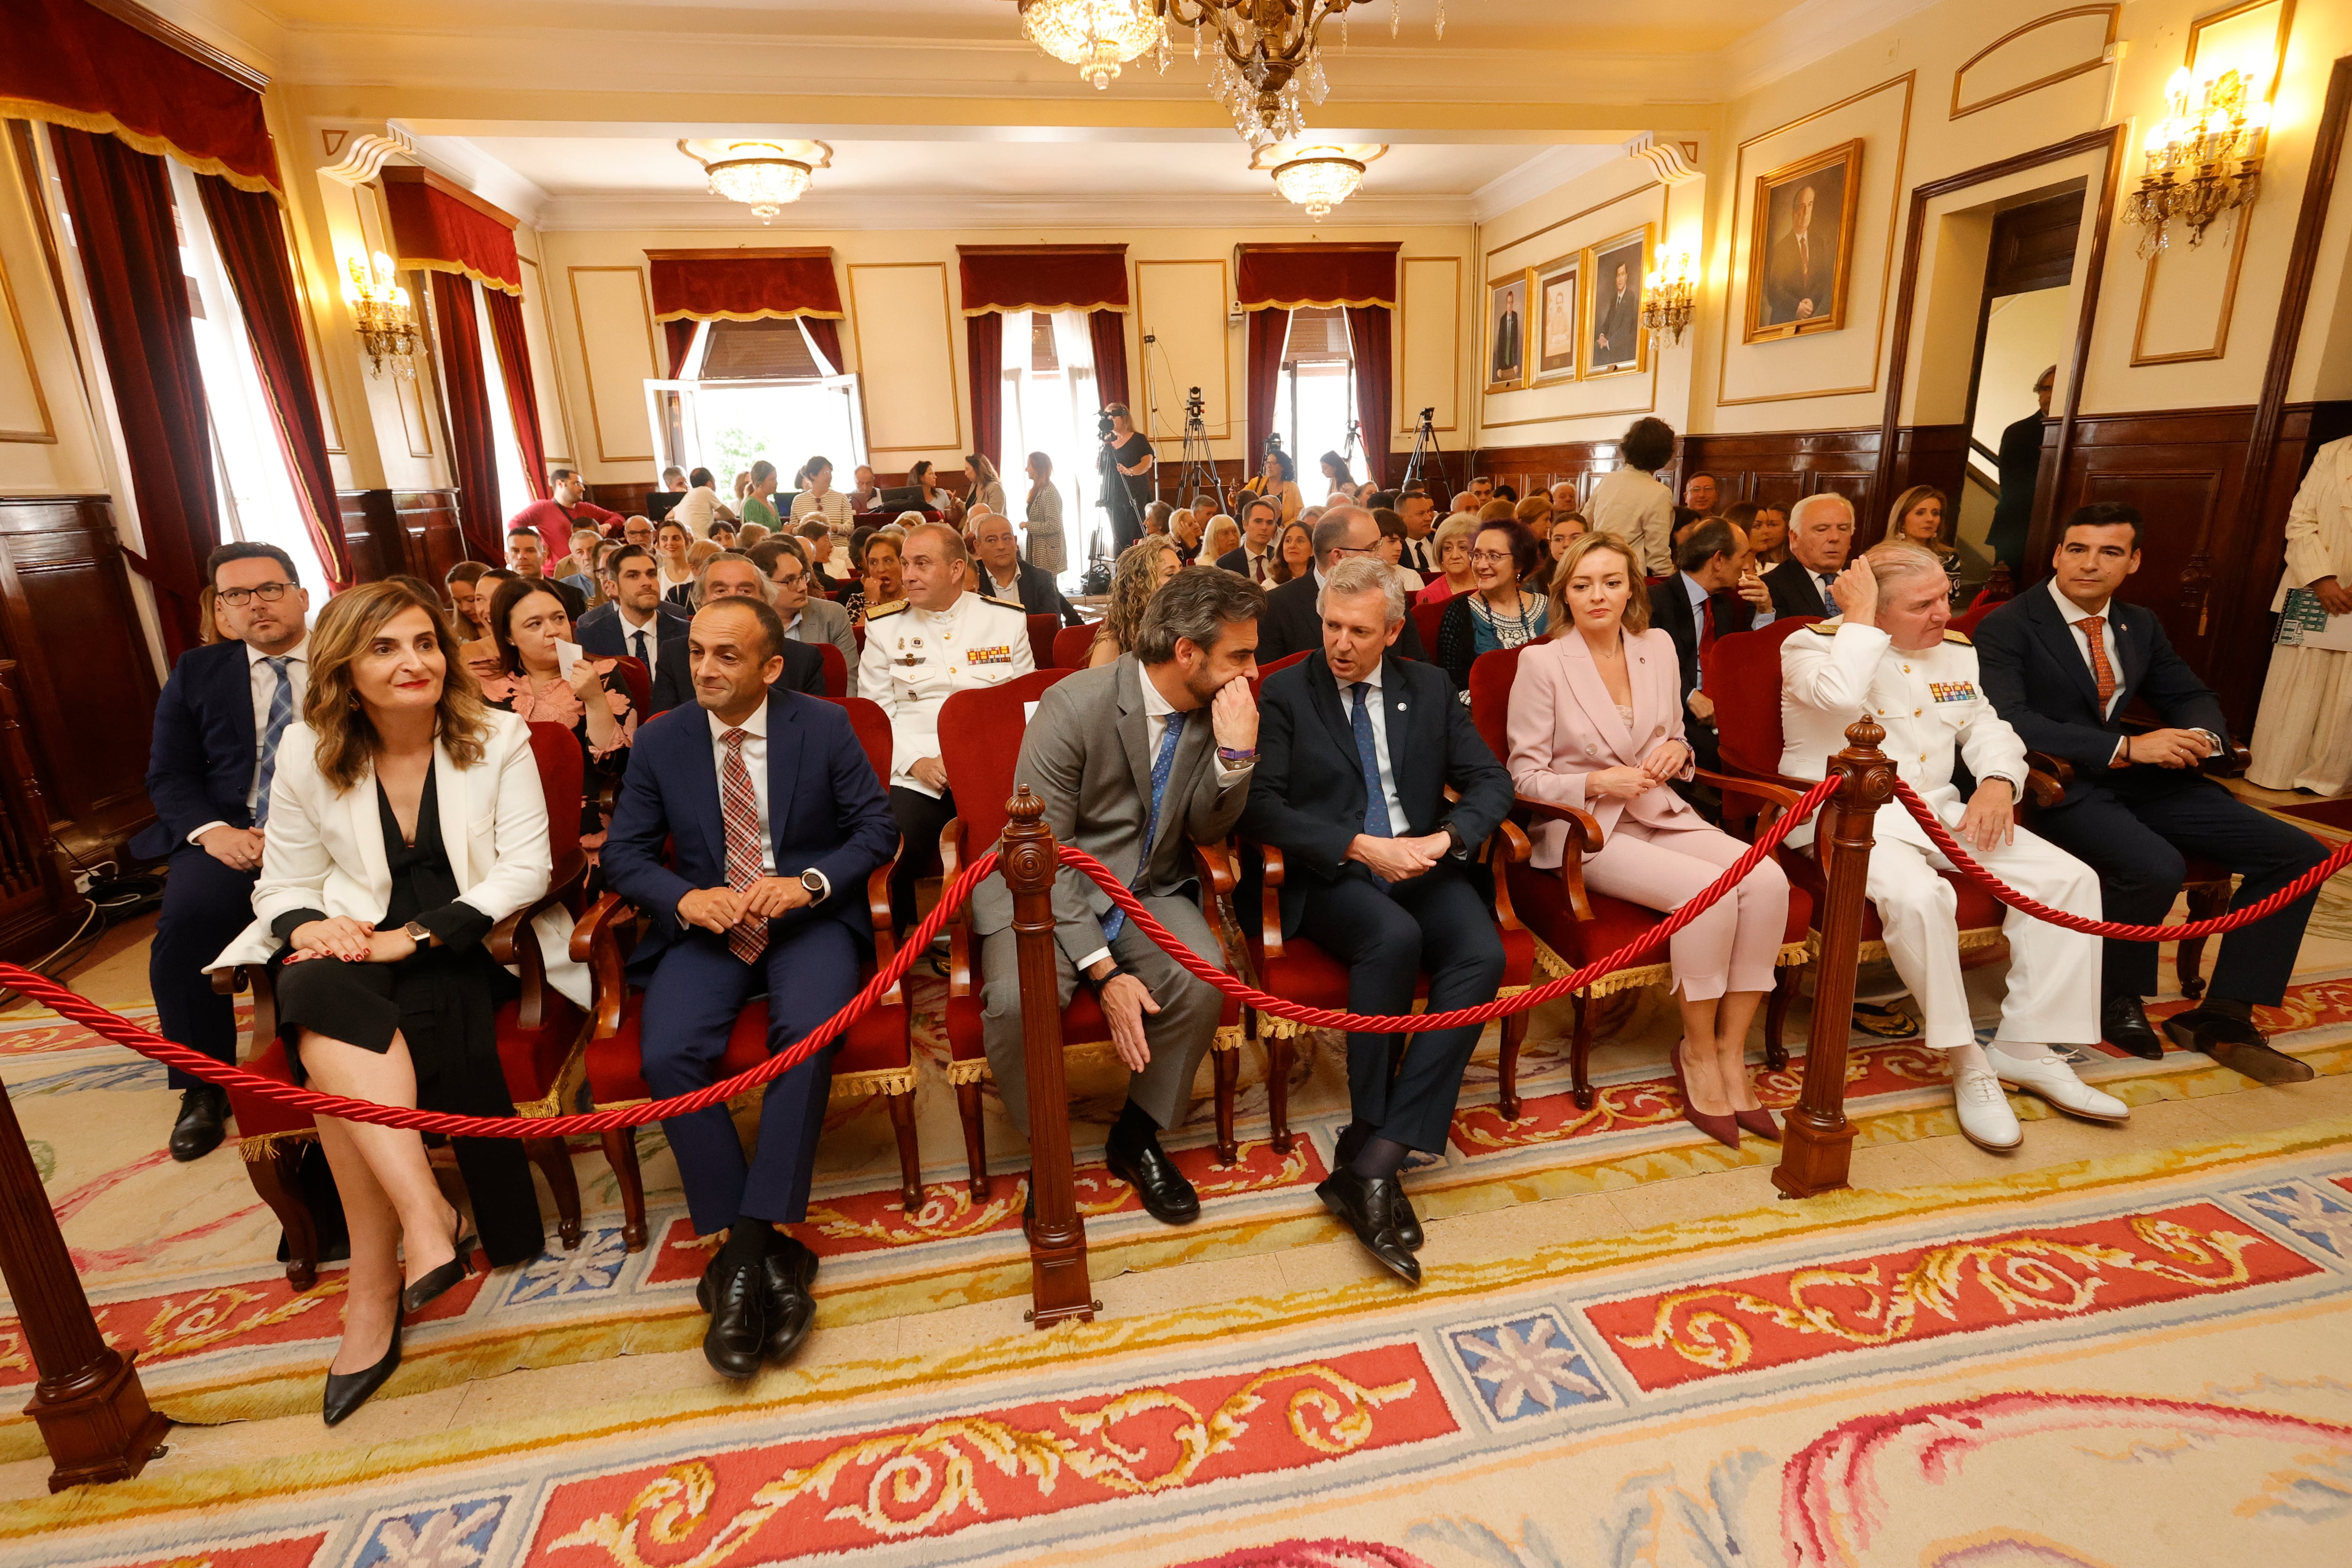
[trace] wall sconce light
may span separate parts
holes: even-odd
[[[1697,277],[1692,270],[1690,255],[1685,251],[1670,259],[1661,258],[1661,266],[1648,274],[1643,286],[1643,325],[1654,334],[1654,340],[1678,345],[1692,318]]]
[[[2145,144],[2146,173],[2125,206],[2124,220],[2145,229],[2137,252],[2145,258],[2168,247],[2170,224],[2177,219],[2188,229],[2192,248],[2200,244],[2207,228],[2222,214],[2248,207],[2258,198],[2270,106],[2255,84],[2268,79],[2268,65],[2253,72],[2232,69],[2211,78],[2197,79],[2184,66],[2168,82],[2168,113],[2150,130]]]
[[[392,358],[396,376],[412,379],[415,374],[412,357],[420,341],[408,290],[397,283],[394,262],[380,250],[372,258],[372,267],[355,257],[348,261],[348,279],[342,291],[373,374],[382,374],[386,357]]]

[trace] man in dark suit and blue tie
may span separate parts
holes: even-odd
[[[768,996],[770,1053],[790,1047],[851,1000],[872,947],[864,893],[868,874],[889,860],[898,837],[885,794],[843,708],[771,684],[782,674],[785,631],[772,606],[757,595],[720,595],[697,613],[688,640],[697,700],[640,728],[603,858],[609,886],[651,918],[630,968],[647,986],[642,1016],[643,1072],[656,1097],[671,1098],[713,1083],[738,1012],[756,994]],[[724,1105],[665,1121],[698,1235],[726,1231],[728,1239],[705,1272],[698,1299],[712,1317],[702,1348],[714,1369],[738,1380],[793,1353],[813,1324],[815,1255],[776,1226],[803,1221],[830,1086],[831,1047],[767,1086],[754,1160],[748,1163]]]
[[[169,858],[164,896],[151,949],[150,975],[161,1034],[228,1065],[236,1059],[233,999],[215,992],[205,971],[226,938],[252,920],[250,899],[261,861],[277,747],[288,724],[299,716],[307,684],[307,597],[289,554],[274,545],[234,542],[216,548],[206,563],[222,619],[234,640],[191,648],[177,662],[156,704],[145,785],[158,820],[131,845],[137,855]],[[184,1098],[168,1145],[174,1160],[195,1161],[222,1142],[228,1110],[226,1092],[174,1068],[168,1081]]]
[[[599,658],[635,657],[646,667],[651,685],[650,717],[693,700],[693,686],[687,651],[687,633],[692,612],[662,597],[658,563],[649,549],[625,544],[607,563],[615,589],[614,600],[587,611],[576,625],[579,644],[588,655]]]
[[[1821,491],[1799,500],[1790,513],[1788,535],[1790,558],[1763,575],[1776,616],[1830,618],[1839,614],[1829,588],[1844,567],[1853,543],[1854,516],[1851,502],[1834,491]]]
[[[2082,506],[2069,520],[2054,555],[2053,580],[1999,606],[1974,631],[1986,697],[2029,746],[2071,763],[2074,775],[2062,802],[2035,815],[2032,830],[2097,870],[2105,919],[2137,925],[2160,922],[2181,889],[2186,855],[2210,858],[2243,878],[2231,908],[2254,904],[2326,858],[2312,837],[2240,801],[2199,772],[2203,759],[2229,752],[2228,728],[2218,698],[2175,651],[2154,611],[2113,597],[2139,565],[2142,520],[2135,507],[2111,502]],[[2165,1022],[2174,1041],[2267,1084],[2313,1078],[2311,1066],[2271,1047],[2252,1019],[2252,1007],[2282,1000],[2316,893],[2224,938],[2203,1005]],[[2162,1044],[2146,1019],[2141,998],[2156,991],[2157,944],[2110,940],[2104,942],[2102,1024],[2105,1039],[2148,1060],[2162,1057]],[[2152,708],[2163,728],[2127,732],[2120,717],[2135,702]]]
[[[1343,559],[1328,573],[1321,593],[1322,648],[1266,679],[1262,689],[1258,761],[1242,830],[1284,851],[1287,871],[1280,894],[1284,935],[1306,937],[1349,966],[1349,1011],[1376,1016],[1410,1012],[1419,971],[1428,969],[1431,1012],[1478,1005],[1496,997],[1506,961],[1486,893],[1472,880],[1470,858],[1511,807],[1514,786],[1437,667],[1390,656],[1406,615],[1397,576],[1376,558]],[[1318,1192],[1383,1265],[1417,1285],[1419,1227],[1396,1178],[1411,1151],[1441,1151],[1479,1029],[1473,1026],[1412,1038],[1397,1070],[1393,1047],[1407,1037],[1367,1031],[1348,1037],[1352,1120],[1336,1149],[1336,1170]]]

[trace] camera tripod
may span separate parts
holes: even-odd
[[[1433,406],[1420,411],[1403,482],[1407,486],[1423,481],[1424,459],[1428,462],[1444,488],[1444,493],[1441,500],[1451,500],[1451,483],[1434,430]]]
[[[1173,503],[1180,508],[1189,507],[1197,495],[1221,496],[1214,461],[1211,457],[1203,416],[1204,402],[1202,388],[1196,385],[1189,389],[1186,404],[1181,465]]]

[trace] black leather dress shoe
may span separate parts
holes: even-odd
[[[706,1272],[697,1299],[709,1301],[710,1321],[702,1346],[708,1363],[722,1375],[740,1381],[751,1378],[761,1365],[767,1334],[765,1279],[761,1265],[750,1264],[726,1268],[723,1258],[714,1260]]]
[[[2107,997],[2101,1005],[2102,1037],[2108,1043],[2147,1061],[2160,1059],[2164,1053],[2163,1043],[2147,1017],[2141,999],[2135,995],[2122,994]]]
[[[184,1090],[182,1104],[168,1141],[169,1152],[175,1161],[184,1163],[198,1160],[220,1145],[225,1136],[225,1125],[229,1113],[226,1091],[215,1086],[201,1085]]]
[[[813,1327],[815,1309],[812,1288],[820,1262],[814,1251],[790,1236],[780,1236],[777,1247],[761,1263],[766,1322],[764,1354],[772,1363],[787,1360],[800,1346]]]
[[[1420,1223],[1400,1182],[1394,1187],[1391,1213],[1393,1226],[1400,1239],[1410,1251],[1418,1252],[1423,1245],[1424,1237]]]
[[[2221,1065],[2266,1085],[2307,1081],[2316,1076],[2311,1064],[2270,1047],[2266,1037],[2251,1022],[2200,1009],[2176,1016],[2166,1022],[2164,1032],[2185,1049],[2203,1052]]]
[[[1318,1196],[1334,1215],[1350,1226],[1359,1240],[1376,1260],[1413,1286],[1422,1279],[1417,1260],[1396,1231],[1393,1210],[1400,1189],[1392,1177],[1362,1177],[1344,1168],[1327,1178],[1316,1189]]]
[[[1134,1188],[1148,1213],[1166,1225],[1183,1225],[1198,1219],[1202,1208],[1197,1193],[1160,1146],[1156,1137],[1147,1137],[1131,1144],[1115,1141],[1106,1147],[1105,1159],[1108,1173]]]
[[[389,1378],[400,1365],[402,1352],[401,1324],[396,1318],[388,1349],[377,1363],[358,1373],[340,1374],[331,1372],[326,1374],[322,1408],[324,1422],[329,1427],[337,1425],[370,1398]]]

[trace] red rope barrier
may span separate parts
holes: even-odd
[[[2210,919],[2170,924],[2137,925],[2091,919],[2049,906],[2008,886],[1969,856],[1955,837],[1908,784],[1897,779],[1895,795],[1958,871],[2003,903],[2046,922],[2086,934],[2137,942],[2159,942],[2200,939],[2233,931],[2266,918],[2310,892],[2352,862],[2352,841],[2348,841],[2299,878],[2252,905]]]

